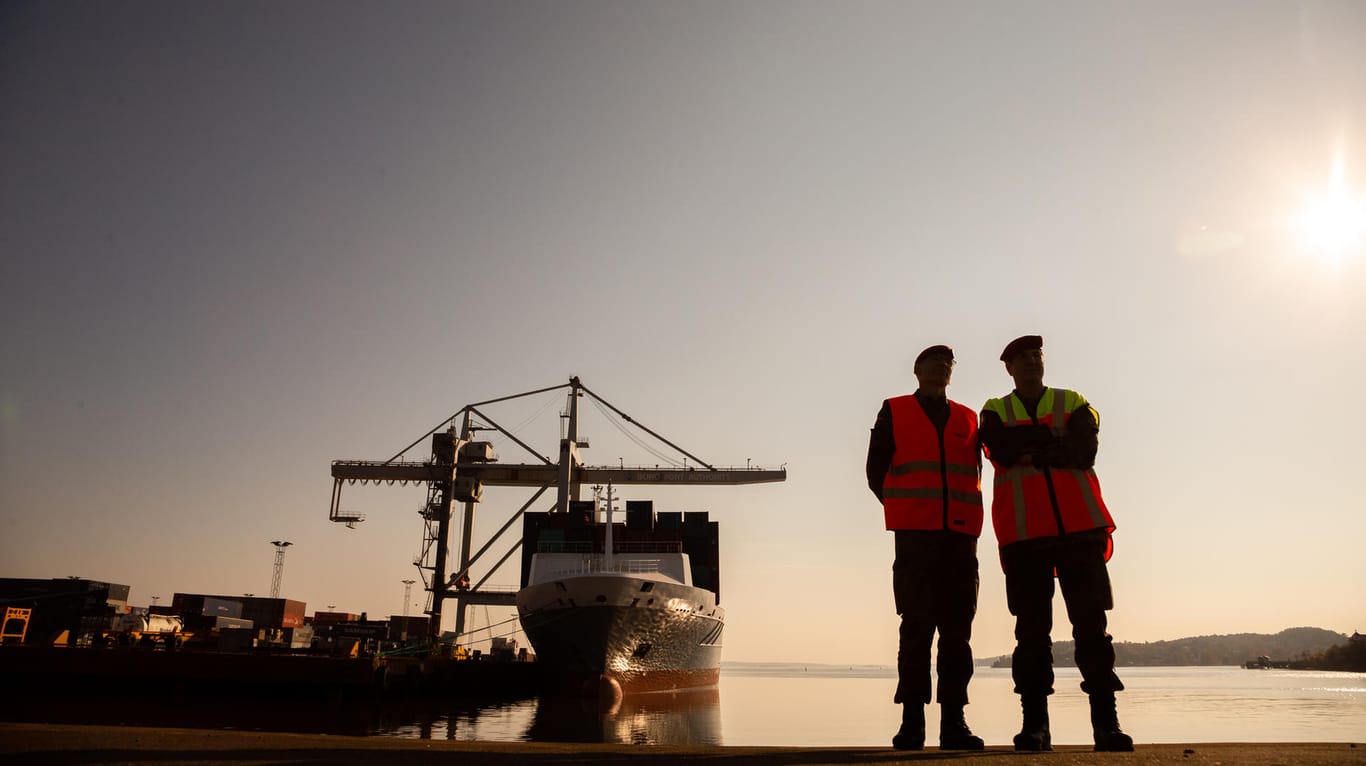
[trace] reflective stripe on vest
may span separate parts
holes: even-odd
[[[931,499],[942,499],[945,493],[942,488],[884,488],[884,498]],[[949,500],[982,507],[983,503],[980,493],[952,489],[948,489],[947,493]]]
[[[983,520],[983,505],[980,483],[980,458],[976,433],[976,413],[954,402],[949,401],[949,417],[944,429],[942,445],[939,431],[913,395],[888,399],[892,417],[893,440],[896,446],[883,486],[884,517],[888,529],[952,530],[979,537]]]
[[[1114,529],[1115,525],[1100,494],[1098,478],[1093,469],[1041,469],[1019,465],[1004,467],[993,461],[994,473],[992,513],[999,546],[1031,538],[1098,528]],[[1038,424],[1047,426],[1058,437],[1067,435],[1067,417],[1085,402],[1077,393],[1063,389],[1047,389],[1039,403]],[[1014,392],[1001,398],[989,400],[984,408],[997,414],[1006,428],[1036,424]],[[1062,519],[1064,528],[1057,529],[1057,519]],[[1049,481],[1054,490],[1051,496],[1048,492]]]

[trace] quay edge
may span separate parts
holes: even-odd
[[[919,753],[899,752],[887,747],[796,748],[760,746],[647,746],[571,743],[512,743],[311,735],[265,732],[16,723],[0,723],[0,753],[16,756],[18,762],[75,763],[116,760],[123,763],[222,763],[298,762],[415,764],[430,763],[444,755],[465,766],[581,762],[627,762],[663,765],[721,759],[760,766],[929,762],[951,757],[955,766],[1001,766],[1003,758],[1013,764],[1047,763],[1051,766],[1079,766],[1099,761],[1116,764],[1216,764],[1259,766],[1292,763],[1302,766],[1340,766],[1366,763],[1366,745],[1359,743],[1201,743],[1139,744],[1134,753],[1107,753],[1103,759],[1083,746],[1060,746],[1042,759],[1014,753],[1009,746],[990,745],[985,752],[941,754],[935,747]]]
[[[6,678],[7,707],[21,700],[58,700],[81,696],[109,697],[172,696],[178,698],[217,697],[284,697],[336,699],[412,695],[433,695],[515,699],[536,696],[544,686],[541,669],[535,662],[459,661],[427,657],[357,657],[295,653],[225,652],[194,650],[165,651],[135,648],[121,649],[22,645],[0,647],[0,677]]]

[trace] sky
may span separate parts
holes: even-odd
[[[368,516],[355,530],[328,521],[332,459],[387,459],[467,404],[566,383],[571,375],[632,417],[713,465],[787,466],[786,483],[735,488],[623,488],[624,498],[655,498],[656,510],[708,510],[721,524],[721,600],[728,613],[724,660],[892,665],[896,650],[890,537],[863,473],[869,429],[884,397],[913,392],[912,359],[926,345],[951,344],[959,360],[948,396],[975,409],[1012,388],[997,355],[1016,335],[1044,335],[1048,384],[1081,391],[1102,417],[1097,471],[1116,522],[1111,633],[1124,642],[1317,626],[1348,634],[1366,628],[1366,508],[1354,476],[1366,455],[1353,420],[1366,372],[1366,5],[1356,2],[736,2],[72,3],[0,4],[0,577],[85,577],[130,585],[134,605],[188,593],[269,593],[276,540],[288,540],[281,595],[318,609],[400,615],[422,537],[422,487],[346,487],[342,507]],[[973,642],[978,657],[1009,653],[1014,643],[991,524],[980,541],[981,591]],[[565,397],[558,391],[486,409],[488,415],[552,455]],[[588,463],[658,463],[585,405]],[[477,512],[476,548],[531,496],[526,490],[489,488]],[[1335,236],[1303,223],[1323,198],[1350,212]],[[500,623],[512,610],[477,607],[469,625]],[[493,443],[505,463],[529,457],[505,437]],[[489,583],[516,586],[517,568],[506,566]],[[1070,637],[1059,598],[1054,639]]]

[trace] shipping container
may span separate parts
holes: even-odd
[[[236,600],[213,597],[205,597],[202,607],[202,614],[206,616],[233,618],[238,619],[242,617],[242,603]]]
[[[390,617],[388,622],[389,626],[388,639],[393,641],[416,640],[425,639],[429,631],[430,619],[426,614],[421,615],[410,615],[405,618],[403,615],[394,615]],[[406,623],[406,637],[404,636],[405,630]]]
[[[238,599],[198,594],[174,593],[172,603],[175,613],[181,615],[187,622],[203,622],[197,618],[206,617],[211,619],[219,616],[235,618],[242,618],[242,601]]]
[[[655,517],[652,500],[626,500],[626,525],[629,530],[652,530],[655,525]]]
[[[248,630],[254,627],[250,620],[238,618],[219,616],[214,619],[214,629],[219,631],[228,630]]]
[[[312,626],[304,625],[282,629],[284,633],[284,642],[290,649],[306,649],[311,647],[314,636],[314,631]]]
[[[244,596],[237,597],[207,594],[186,594],[176,593],[173,600],[177,613],[183,617],[218,616],[218,610],[226,605],[231,613],[223,615],[251,621],[257,628],[282,628],[301,627],[306,624],[304,619],[306,603],[294,600]]]
[[[366,639],[383,640],[389,635],[389,623],[382,621],[366,621],[337,625],[332,627],[332,638]]]
[[[130,586],[126,585],[111,583],[103,583],[107,588],[106,600],[112,606],[126,606],[129,600]]]
[[[112,583],[75,578],[31,579],[24,578],[0,578],[0,600],[8,606],[32,609],[25,643],[50,643],[66,631],[68,641],[75,642],[86,636],[97,636],[110,629],[118,615],[125,612],[129,586]]]
[[[325,612],[314,612],[311,622],[316,626],[322,627],[345,622],[350,622],[359,619],[359,615],[354,613],[338,612],[331,611]]]

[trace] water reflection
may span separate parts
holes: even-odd
[[[629,695],[614,709],[601,710],[574,698],[382,700],[178,698],[176,694],[113,692],[101,695],[69,695],[55,699],[0,698],[0,720],[285,731],[440,740],[535,741],[717,746],[784,745],[804,747],[885,746],[898,725],[899,708],[891,703],[896,671],[877,673],[845,668],[837,672],[798,666],[724,670],[719,687],[695,692]],[[1208,668],[1124,668],[1120,718],[1139,743],[1242,741],[1253,742],[1358,741],[1366,727],[1366,674],[1255,671],[1232,667]],[[990,744],[1008,744],[1019,725],[1019,708],[1008,669],[979,668],[972,682],[968,718],[974,730]],[[1058,692],[1049,700],[1055,744],[1086,745],[1090,737],[1088,706],[1076,668],[1058,668]],[[926,710],[930,731],[938,727],[937,705]]]
[[[663,745],[722,745],[719,689],[713,689],[629,695],[614,707],[603,711],[592,701],[547,696],[538,700],[534,718],[523,739],[533,741],[582,742]]]
[[[368,734],[409,739],[454,740],[515,741],[521,739],[531,720],[536,701],[530,699],[494,702],[453,699],[449,700],[424,700],[405,705],[375,707]]]
[[[668,745],[722,745],[719,689],[713,689],[629,695],[613,707],[604,709],[595,701],[569,697],[545,697],[492,704],[460,701],[430,702],[424,705],[375,707],[370,733],[379,736],[420,739],[453,740],[575,742]]]

